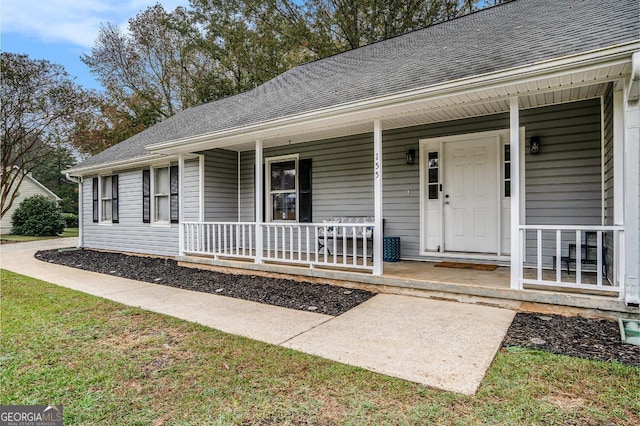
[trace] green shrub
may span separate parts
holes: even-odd
[[[68,228],[78,228],[78,216],[77,214],[69,213],[62,213],[62,215],[66,225],[65,227]]]
[[[42,195],[35,195],[24,200],[15,211],[12,216],[12,233],[17,235],[40,236],[55,236],[59,234],[64,230],[65,224],[59,205],[56,201]]]

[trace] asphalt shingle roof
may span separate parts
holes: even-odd
[[[88,159],[77,167],[84,167],[133,158],[149,154],[144,148],[148,144],[163,142],[246,126],[330,107],[436,85],[468,77],[529,65],[543,61],[640,40],[640,0],[516,0],[511,2],[344,53],[295,67],[251,91],[187,109],[136,135]]]

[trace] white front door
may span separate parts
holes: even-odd
[[[486,136],[478,139],[471,136],[469,140],[445,141],[443,147],[444,152],[443,165],[443,201],[444,251],[490,253],[498,253],[498,156],[499,138],[495,136]]]

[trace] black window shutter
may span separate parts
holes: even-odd
[[[150,223],[150,209],[151,205],[150,186],[150,170],[142,170],[142,207],[143,223]]]
[[[93,178],[92,180],[93,202],[93,222],[95,223],[99,222],[98,210],[99,204],[98,193],[98,189],[99,179],[97,178]]]
[[[119,196],[118,179],[118,175],[113,175],[112,178],[112,223],[119,223]]]
[[[309,223],[312,222],[312,159],[303,159],[299,161],[299,222]]]
[[[178,166],[171,166],[170,169],[170,219],[171,223],[179,223],[179,179]]]

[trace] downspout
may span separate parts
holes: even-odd
[[[637,101],[640,97],[640,52],[636,52],[632,54],[631,63],[632,66],[631,69],[630,83],[628,91],[627,96],[628,101]]]
[[[78,231],[79,231],[77,248],[83,247],[83,184],[82,177],[78,178],[74,178],[68,173],[65,174],[67,180],[74,183],[78,184]]]

